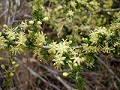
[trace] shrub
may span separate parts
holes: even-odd
[[[107,1],[102,2],[101,0],[52,0],[47,2],[44,0],[36,0],[34,1],[32,15],[33,13],[33,20],[26,22],[28,21],[22,22],[17,26],[12,28],[5,25],[4,24],[4,29],[0,34],[0,50],[2,50],[9,54],[8,60],[9,58],[10,62],[8,62],[12,65],[10,70],[6,71],[5,74],[6,78],[10,77],[8,76],[13,76],[14,71],[15,73],[15,68],[18,66],[16,62],[14,62],[13,57],[14,57],[18,54],[22,54],[26,52],[26,50],[28,50],[34,53],[38,58],[38,60],[44,61],[50,59],[52,63],[53,61],[53,66],[58,69],[63,69],[61,70],[67,69],[67,72],[63,72],[63,75],[72,79],[78,84],[78,88],[83,88],[84,80],[79,74],[83,67],[85,64],[88,68],[94,66],[94,59],[95,61],[94,55],[97,54],[99,55],[101,53],[110,55],[110,57],[114,57],[120,60],[120,11],[116,12],[112,11],[112,9],[114,2],[113,0],[110,0],[108,4],[107,5]],[[6,65],[1,65],[1,69],[5,69]],[[48,39],[53,39],[49,41]],[[48,34],[52,33],[52,35]]]

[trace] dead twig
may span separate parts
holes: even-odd
[[[29,67],[27,67],[27,68],[32,75],[38,77],[40,78],[38,79],[40,79],[45,83],[46,83],[52,87],[57,90],[61,90],[59,88],[52,84],[48,82],[38,74]]]
[[[52,70],[49,68],[41,64],[38,65],[45,69],[49,72],[53,74],[56,79],[62,84],[69,90],[76,90],[74,88],[70,86],[60,77],[56,71]]]
[[[6,25],[8,25],[9,27],[10,19],[10,12],[11,4],[11,0],[7,0],[8,4],[8,10],[6,18]]]
[[[14,10],[12,18],[11,25],[14,23],[16,14],[17,6],[15,4],[14,9]]]
[[[69,90],[76,90],[74,88],[70,86],[59,76],[54,74],[54,76],[57,80],[61,82],[61,84],[62,84]]]
[[[6,9],[0,16],[1,18],[6,12],[7,14],[8,9]]]
[[[115,73],[109,68],[110,67],[106,65],[95,53],[94,57],[105,66],[106,69],[116,78],[119,83],[120,83],[120,80],[116,74],[115,76]]]
[[[99,9],[104,12],[115,12],[120,11],[120,8],[112,9],[101,9],[103,8]]]
[[[27,68],[31,75],[32,75],[39,78],[41,80],[45,83],[49,85],[55,89],[58,90],[60,90],[58,87],[48,82],[38,74],[29,67],[24,64],[23,62],[18,59],[19,58],[14,57],[14,59],[17,63],[18,62],[19,65],[23,65]]]

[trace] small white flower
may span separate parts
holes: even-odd
[[[73,8],[74,7],[76,6],[76,2],[75,1],[71,1],[70,4]]]
[[[34,24],[34,21],[29,21],[29,24],[32,25]]]
[[[69,16],[73,16],[74,12],[71,10],[69,10],[67,14]]]
[[[45,17],[44,16],[43,21],[48,21],[49,19],[49,17]]]

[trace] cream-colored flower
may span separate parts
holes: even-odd
[[[10,50],[9,50],[12,54],[17,55],[15,54],[19,54],[25,51],[24,50],[21,46],[10,46]]]
[[[26,46],[25,43],[27,39],[26,40],[25,33],[23,32],[21,32],[19,33],[17,39],[18,37],[18,41],[16,41],[16,44]]]
[[[48,21],[49,19],[49,17],[45,17],[44,16],[43,21]]]
[[[7,45],[5,42],[6,42],[5,38],[2,36],[0,36],[0,49],[4,49]]]
[[[74,57],[71,59],[75,59],[73,61],[73,63],[77,63],[79,66],[81,63],[81,58],[79,57]]]
[[[64,41],[57,44],[58,43],[54,42],[49,45],[51,49],[50,50],[55,53],[56,52],[59,54],[64,54],[62,53],[67,52],[70,47],[69,47],[68,43],[64,40],[62,40]]]
[[[34,21],[30,20],[32,21],[29,21],[29,24],[32,25],[34,24]]]
[[[89,37],[90,37],[90,41],[94,44],[95,43],[96,44],[98,42],[99,38],[98,39],[98,34],[94,32],[92,32]]]
[[[67,14],[69,16],[73,16],[74,12],[71,10],[69,10]]]
[[[106,41],[105,45],[101,50],[105,53],[109,53],[113,50],[115,49],[110,47],[109,47],[107,42]]]
[[[28,26],[28,25],[26,21],[25,22],[21,22],[20,28],[21,27],[24,31]]]
[[[37,25],[41,25],[43,23],[41,21],[37,21]]]
[[[45,36],[42,32],[40,33],[41,32],[35,34],[36,38],[35,41],[36,39],[36,45],[38,46],[42,46],[46,41],[45,40]]]
[[[72,7],[75,7],[77,3],[75,1],[71,1],[70,4]]]
[[[63,42],[59,43],[56,47],[56,50],[58,50],[58,54],[59,53],[63,54],[63,53],[68,51],[69,47],[70,46],[67,46],[65,42],[61,43]]]
[[[53,59],[55,67],[58,69],[62,66],[60,65],[64,65],[64,61],[66,58],[67,57],[63,57],[62,54],[57,54],[56,56],[55,54],[55,59]]]
[[[14,40],[16,36],[15,37],[16,33],[14,31],[10,30],[5,33],[8,35],[8,39],[10,40]]]

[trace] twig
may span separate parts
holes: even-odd
[[[70,86],[59,76],[54,74],[54,76],[57,80],[61,82],[61,84],[62,84],[69,90],[76,90],[74,88]]]
[[[101,9],[103,8],[99,9],[104,12],[115,12],[120,11],[120,8],[112,9]]]
[[[119,90],[118,85],[117,87],[116,83],[112,77],[113,84],[116,89],[117,90]]]
[[[27,67],[27,68],[32,75],[38,77],[40,78],[38,79],[40,79],[45,83],[46,83],[52,87],[57,90],[61,90],[59,88],[52,84],[48,82],[38,74],[29,67]]]
[[[72,48],[78,49],[82,48],[82,46],[73,46]]]
[[[40,48],[46,49],[50,49],[50,47],[48,46],[41,46]],[[82,46],[72,46],[72,48],[78,49],[82,48]]]
[[[6,18],[6,25],[10,26],[9,25],[10,13],[11,1],[10,0],[6,0],[8,1],[8,10]]]
[[[96,59],[97,57],[97,60],[103,64],[106,68],[107,70],[108,68],[108,70],[118,81],[119,83],[120,81],[120,79],[116,76],[118,75],[114,75],[116,74],[107,66],[106,65],[95,53],[94,57],[95,56]]]
[[[109,58],[112,60],[120,63],[120,60],[117,59],[112,57],[113,58]]]
[[[120,60],[117,59],[113,57],[108,57],[111,61],[114,61],[120,63]],[[104,58],[106,57],[104,54],[103,54],[100,55]]]
[[[40,48],[46,49],[50,49],[50,47],[48,46],[41,46]]]
[[[59,39],[61,33],[63,29],[64,24],[62,24],[57,35]]]
[[[11,26],[14,22],[16,13],[17,7],[15,4],[14,8],[14,12],[12,17]]]
[[[42,67],[45,69],[49,72],[52,73],[57,80],[61,82],[60,83],[64,85],[68,90],[76,90],[74,88],[70,86],[59,76],[58,77],[58,73],[53,70],[52,70],[49,68],[41,64],[38,65]]]
[[[39,66],[45,69],[51,73],[54,74],[58,75],[58,72],[57,72],[53,70],[52,70],[46,66],[41,64],[38,64]]]
[[[7,8],[0,16],[1,18],[8,10]]]
[[[39,79],[43,81],[45,83],[46,83],[52,87],[57,90],[61,90],[59,88],[52,84],[48,82],[38,74],[29,67],[24,64],[22,64],[24,63],[17,58],[15,56],[14,59],[16,61],[21,65],[23,65],[27,68],[31,75],[36,76],[34,77],[39,77]]]

